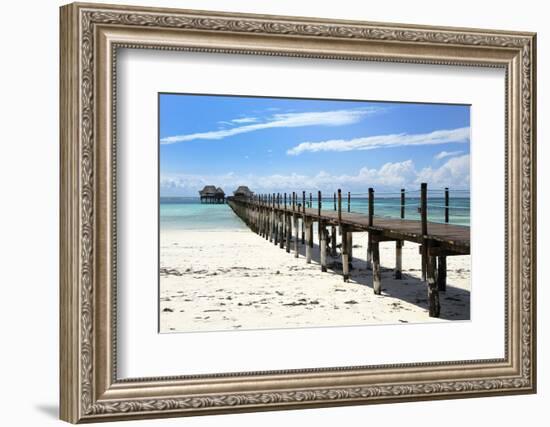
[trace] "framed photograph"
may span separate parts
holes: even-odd
[[[61,418],[71,423],[527,393],[536,392],[536,330],[535,34],[527,33],[89,4],[73,4],[61,7],[61,314]]]

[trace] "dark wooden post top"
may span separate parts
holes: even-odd
[[[351,210],[351,194],[348,190],[347,201],[347,211],[350,212]]]
[[[368,222],[369,226],[373,225],[374,205],[374,189],[369,187],[368,192]]]
[[[405,217],[405,189],[401,189],[401,196],[400,194],[401,200],[401,210],[400,215],[401,219],[404,219]]]
[[[422,235],[425,236],[428,234],[427,227],[427,183],[421,183],[421,217]]]
[[[445,223],[449,223],[449,188],[447,187],[445,187]]]
[[[320,218],[321,214],[322,204],[322,200],[321,191],[318,191],[318,215]]]
[[[302,193],[302,205],[303,213],[305,213],[306,203],[306,193],[304,190]]]
[[[338,194],[338,220],[340,223],[342,218],[341,215],[341,189],[339,189],[337,190]]]

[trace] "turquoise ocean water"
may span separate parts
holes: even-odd
[[[227,204],[201,204],[199,198],[191,197],[160,197],[160,229],[201,230],[247,230],[245,224],[235,215]],[[470,222],[470,198],[462,195],[458,197],[450,196],[449,222],[452,224],[469,226]],[[400,218],[400,196],[396,197],[375,197],[375,216]],[[428,200],[428,220],[434,222],[444,222],[444,197],[431,196]],[[421,219],[418,210],[420,199],[415,196],[408,196],[406,200],[405,219]],[[351,212],[368,213],[368,199],[364,197],[353,197],[351,201]],[[323,209],[334,209],[333,198],[322,199]],[[342,210],[347,212],[347,198],[342,201]],[[317,200],[313,198],[313,206],[317,207]]]

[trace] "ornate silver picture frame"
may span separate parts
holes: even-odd
[[[61,7],[60,133],[61,137],[60,302],[60,419],[73,423],[299,408],[530,393],[536,392],[536,115],[536,35],[528,33],[344,21],[76,3]],[[116,201],[117,51],[122,48],[307,58],[502,68],[506,77],[502,95],[505,99],[505,213],[504,247],[490,248],[505,260],[505,327],[504,357],[498,359],[334,367],[145,378],[120,379],[117,375],[117,266]],[[476,253],[481,258],[490,254]]]

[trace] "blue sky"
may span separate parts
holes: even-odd
[[[461,105],[422,104],[330,100],[318,100],[173,94],[160,94],[159,99],[161,196],[176,195],[193,196],[206,184],[221,186],[228,192],[240,185],[247,185],[257,192],[278,192],[301,190],[323,190],[331,192],[340,187],[344,191],[363,191],[370,186],[380,189],[416,188],[425,180],[431,188],[469,188],[470,107]]]

